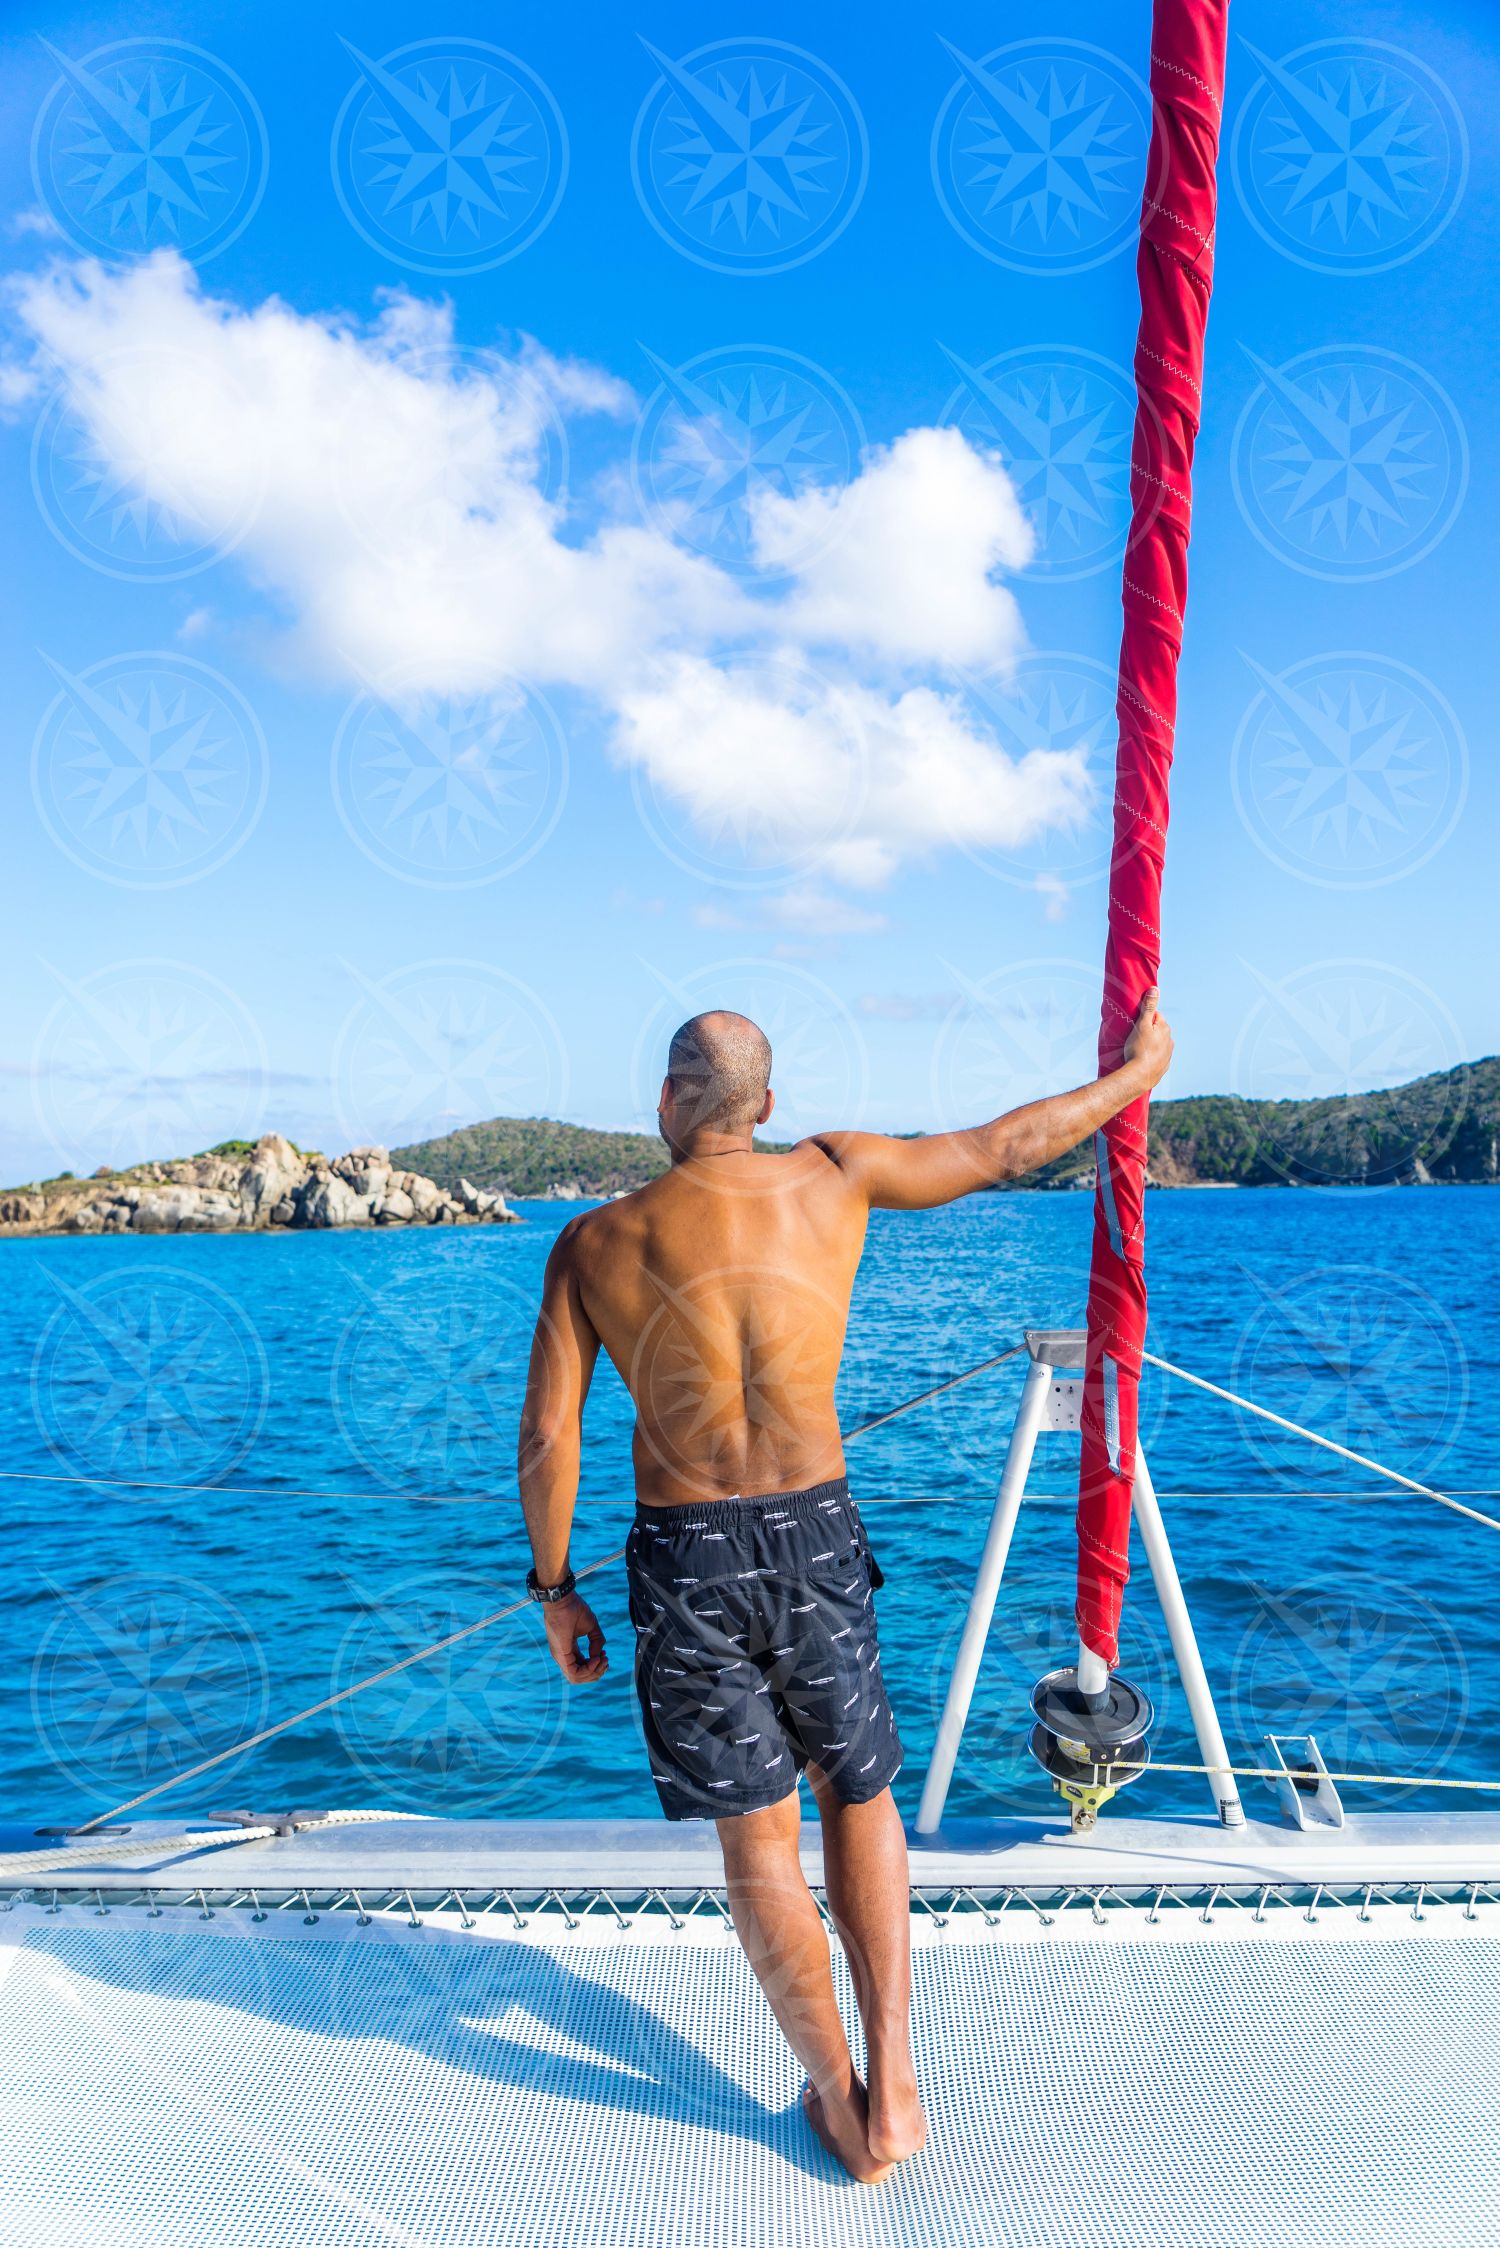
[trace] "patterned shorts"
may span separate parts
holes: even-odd
[[[822,1768],[843,1803],[867,1802],[887,1787],[901,1766],[902,1750],[882,1679],[872,1592],[882,1581],[844,1477],[798,1492],[664,1507],[638,1505],[628,1544],[630,1611],[637,1635],[635,1672],[651,1765],[664,1812],[672,1820],[726,1817],[769,1807],[787,1798],[809,1760]]]

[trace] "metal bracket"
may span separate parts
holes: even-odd
[[[1053,1373],[1044,1405],[1043,1428],[1052,1432],[1080,1432],[1083,1394],[1083,1376],[1076,1374]]]
[[[1284,1816],[1292,1826],[1304,1831],[1318,1827],[1341,1829],[1345,1822],[1344,1807],[1314,1736],[1266,1736],[1265,1741],[1280,1774],[1272,1781]]]
[[[260,1813],[245,1809],[211,1811],[207,1816],[208,1822],[251,1828],[271,1827],[277,1837],[290,1835],[303,1828],[324,1823],[330,1814],[321,1810],[307,1809]]]
[[[1082,1329],[1023,1329],[1024,1339],[1032,1362],[1082,1373],[1086,1354],[1086,1331]]]

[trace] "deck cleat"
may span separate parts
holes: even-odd
[[[1120,1788],[1139,1778],[1150,1758],[1146,1736],[1155,1718],[1148,1696],[1117,1673],[1110,1673],[1103,1691],[1082,1692],[1075,1667],[1046,1673],[1033,1690],[1031,1705],[1036,1721],[1029,1738],[1029,1752],[1048,1774],[1068,1807],[1074,1833],[1088,1832],[1095,1824],[1099,1812]]]

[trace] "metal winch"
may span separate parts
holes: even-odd
[[[1140,1777],[1150,1758],[1146,1737],[1156,1714],[1146,1694],[1117,1673],[1109,1673],[1103,1691],[1086,1693],[1079,1686],[1077,1668],[1069,1667],[1046,1673],[1033,1690],[1030,1703],[1036,1721],[1027,1743],[1031,1754],[1052,1779],[1054,1787],[1069,1807],[1073,1832],[1086,1832],[1094,1826],[1099,1811],[1120,1789]]]

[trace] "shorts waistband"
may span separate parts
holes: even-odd
[[[635,1522],[666,1530],[679,1529],[698,1522],[743,1521],[767,1510],[810,1515],[831,1504],[850,1504],[850,1493],[847,1474],[799,1490],[659,1505],[636,1501]]]

